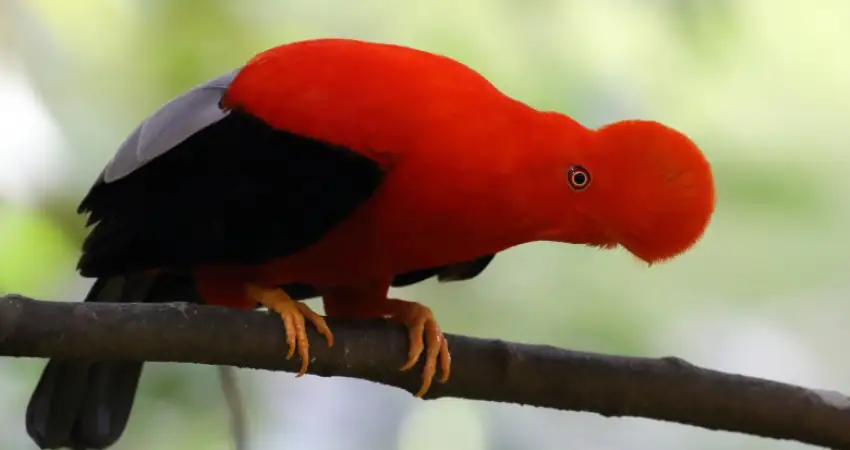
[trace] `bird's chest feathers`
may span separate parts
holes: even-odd
[[[432,167],[425,164],[418,166],[402,167],[388,177],[385,188],[380,191],[371,205],[372,213],[370,219],[378,251],[389,256],[393,262],[403,265],[425,266],[476,257],[480,254],[496,250],[511,233],[510,226],[506,228],[500,224],[503,214],[510,209],[502,192],[503,184],[498,181],[499,176],[481,171],[466,171],[450,166]]]

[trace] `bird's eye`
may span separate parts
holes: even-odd
[[[590,173],[586,169],[581,166],[576,165],[570,167],[567,174],[569,186],[574,190],[581,191],[589,186],[591,179]]]

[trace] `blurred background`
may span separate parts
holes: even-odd
[[[538,108],[559,110],[592,127],[627,118],[655,119],[686,132],[702,146],[715,170],[719,199],[716,216],[701,244],[672,263],[647,268],[622,251],[605,252],[576,246],[533,244],[506,251],[475,281],[445,285],[429,283],[403,290],[400,295],[431,305],[447,332],[629,355],[652,356],[677,355],[699,365],[817,387],[850,391],[850,362],[846,353],[850,252],[850,165],[846,146],[850,139],[850,62],[845,49],[850,37],[850,2],[786,0],[585,0],[463,0],[395,1],[267,0],[0,0],[0,292],[17,292],[44,299],[79,301],[91,284],[73,271],[85,228],[74,208],[117,146],[143,118],[176,94],[235,67],[262,49],[295,40],[332,36],[390,42],[448,55],[478,70],[506,93]],[[459,400],[417,401],[404,392],[362,381],[240,370],[240,382],[247,398],[252,450],[289,449],[403,450],[614,449],[801,449],[805,446],[640,419],[607,419],[593,415]],[[213,366],[148,364],[128,429],[114,449],[231,449],[226,406]],[[35,449],[23,429],[24,408],[45,361],[1,359],[0,378],[0,449]]]

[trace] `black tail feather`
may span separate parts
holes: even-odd
[[[109,447],[115,443],[125,430],[133,405],[138,384],[143,368],[143,362],[134,361],[120,362],[101,362],[53,359],[48,362],[31,397],[26,414],[26,426],[28,434],[41,449],[101,450]],[[130,276],[98,279],[92,287],[84,302],[98,302],[199,301],[190,278],[167,274],[150,275],[139,274]]]
[[[85,363],[78,363],[55,360],[50,360],[42,373],[37,385],[28,405],[26,415],[26,424],[27,432],[39,447],[43,449],[49,449],[66,447],[74,449],[70,437],[77,415],[77,410],[76,406],[81,404],[85,395],[85,387],[88,383],[88,373],[89,365]]]

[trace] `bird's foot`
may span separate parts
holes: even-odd
[[[271,311],[278,313],[282,318],[286,333],[286,339],[289,349],[286,359],[290,359],[294,355],[296,348],[302,361],[300,369],[296,376],[300,377],[306,373],[309,362],[309,342],[306,331],[306,321],[312,323],[320,334],[325,337],[330,348],[333,344],[333,335],[326,323],[325,318],[313,311],[305,304],[291,299],[282,289],[276,288],[270,289],[248,284],[247,289],[250,296]]]
[[[446,340],[430,309],[419,303],[395,299],[389,299],[389,318],[408,327],[410,344],[408,361],[399,369],[403,371],[408,370],[416,364],[422,352],[427,350],[425,364],[422,374],[423,383],[420,389],[414,396],[422,397],[428,390],[436,373],[438,360],[443,375],[437,380],[442,383],[448,380],[450,373],[451,358]]]

